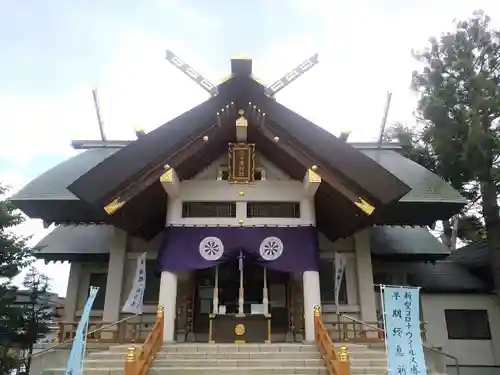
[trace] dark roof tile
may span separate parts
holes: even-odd
[[[114,227],[107,225],[60,225],[38,243],[35,247],[37,250],[35,254],[37,258],[44,258],[49,255],[70,254],[108,254],[112,245],[114,236]]]
[[[396,256],[404,258],[413,259],[421,258],[422,260],[441,259],[445,258],[450,254],[449,250],[430,233],[426,228],[418,227],[397,227],[384,226],[382,227],[376,227],[372,228],[370,241],[371,245],[371,251],[373,255],[381,257],[392,257]]]

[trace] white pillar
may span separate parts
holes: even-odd
[[[320,283],[318,271],[305,271],[303,274],[303,284],[304,306],[305,339],[307,341],[315,341],[314,322],[314,305],[321,305]]]
[[[359,302],[361,310],[361,320],[372,324],[377,321],[377,317],[374,286],[373,283],[373,272],[371,259],[370,238],[370,229],[366,229],[355,234],[354,236],[356,257],[359,298]]]
[[[75,322],[75,314],[77,309],[77,305],[79,296],[79,289],[81,278],[81,269],[82,264],[78,262],[71,262],[70,270],[67,289],[65,301],[64,306],[65,321],[71,322]]]
[[[119,320],[121,308],[121,301],[123,281],[124,268],[126,257],[126,233],[116,227],[114,230],[113,242],[110,250],[110,254],[106,287],[105,301],[103,315],[103,321],[109,323],[113,323]]]
[[[164,307],[164,327],[163,338],[164,342],[171,342],[175,341],[175,326],[176,310],[177,288],[177,283],[178,279],[176,274],[168,271],[163,271],[161,274],[159,301]]]

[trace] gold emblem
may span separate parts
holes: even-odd
[[[320,305],[316,305],[313,307],[315,316],[320,316],[321,314],[321,307]]]
[[[358,207],[358,208],[362,210],[365,214],[369,216],[370,215],[375,211],[375,207],[361,197],[358,197],[357,201],[353,203]]]
[[[160,182],[171,183],[173,183],[173,169],[171,168],[169,168],[162,174],[160,178]]]
[[[236,335],[239,336],[243,336],[245,334],[246,330],[245,326],[242,324],[237,324],[234,330]]]
[[[122,207],[125,203],[119,196],[118,198],[115,199],[103,208],[108,215],[112,215]]]
[[[313,168],[309,169],[308,170],[308,182],[311,183],[321,183],[322,180],[320,175],[316,172],[314,171],[317,169],[311,169]]]

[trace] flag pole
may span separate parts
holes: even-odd
[[[387,343],[387,331],[386,326],[387,328],[386,319],[386,314],[384,302],[384,298],[385,288],[386,286],[381,284],[380,286],[379,284],[380,297],[381,309],[383,326],[384,342],[387,365],[388,375],[392,375],[392,372],[389,366],[388,350]]]
[[[89,322],[87,320],[85,328],[85,333],[83,339],[83,344],[81,360],[80,374],[84,374],[83,369],[84,371],[84,365],[86,349],[87,339]]]

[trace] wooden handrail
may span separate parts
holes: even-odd
[[[159,304],[157,311],[156,323],[141,348],[133,347],[128,348],[127,353],[124,370],[124,375],[146,375],[160,348],[163,344],[164,318],[164,307]]]
[[[321,317],[321,307],[318,305],[314,307],[314,320],[316,344],[321,354],[330,375],[350,375],[350,365],[347,347],[344,345],[340,347],[338,352],[333,343],[329,333],[324,326]]]

